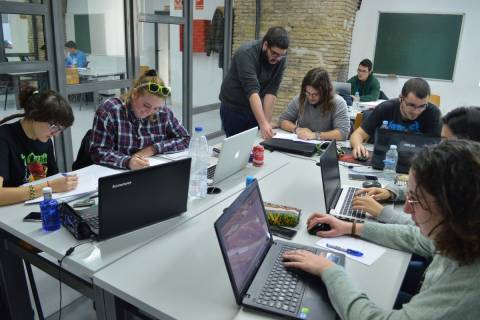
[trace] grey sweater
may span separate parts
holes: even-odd
[[[404,225],[386,225],[366,222],[362,237],[367,240],[395,249],[418,254],[422,256],[433,257],[433,261],[426,270],[425,279],[419,293],[413,297],[409,304],[404,304],[402,310],[382,310],[369,300],[367,296],[354,288],[342,267],[336,266],[329,269],[322,273],[322,278],[328,290],[328,294],[335,309],[342,319],[360,320],[364,319],[375,320],[385,319],[394,320],[415,320],[454,319],[469,320],[480,319],[480,305],[478,301],[480,294],[480,258],[468,266],[460,266],[453,260],[435,253],[435,248],[432,241],[422,235],[417,227]]]
[[[279,117],[280,122],[284,120],[287,120],[293,123],[297,123],[298,127],[307,128],[314,132],[323,132],[337,129],[341,132],[343,139],[346,139],[350,130],[350,122],[347,110],[347,106],[345,100],[338,95],[335,95],[334,100],[334,107],[332,111],[333,112],[323,113],[321,106],[313,106],[306,101],[303,114],[299,114],[299,95],[298,95],[292,99],[287,108]]]
[[[384,207],[378,216],[377,219],[382,222],[392,224],[403,224],[414,225],[411,215],[404,213],[399,212],[391,207]],[[406,198],[405,193],[406,187],[389,184],[384,187],[395,195],[395,200],[405,200]]]

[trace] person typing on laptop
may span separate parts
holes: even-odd
[[[364,158],[368,157],[368,152],[363,143],[375,134],[375,130],[382,126],[383,121],[388,121],[388,129],[399,131],[414,132],[439,136],[441,127],[440,122],[441,113],[437,107],[429,102],[430,92],[430,88],[428,84],[424,79],[418,78],[412,78],[405,83],[400,94],[399,98],[389,100],[379,104],[363,122],[352,134],[350,138],[350,142],[352,149],[352,153],[355,158]]]
[[[158,76],[155,70],[149,70],[136,80],[124,99],[114,98],[108,99],[97,109],[93,123],[93,129],[90,147],[93,162],[98,164],[120,168],[137,169],[148,167],[149,163],[146,157],[161,153],[182,151],[188,148],[190,137],[187,131],[179,122],[171,110],[166,104],[166,99],[170,94],[170,90]]]
[[[373,74],[373,65],[370,59],[363,59],[360,63],[357,69],[357,75],[352,77],[347,82],[351,84],[351,95],[353,99],[358,91],[360,98],[361,102],[375,101],[379,99],[380,91],[380,84],[377,78]]]
[[[307,72],[302,82],[300,94],[293,98],[289,104],[286,111],[281,114],[279,119],[281,128],[286,131],[295,133],[300,139],[307,140],[346,140],[350,129],[350,123],[345,100],[335,93],[328,72],[322,68],[314,68]]]
[[[343,269],[335,265],[329,260],[302,250],[291,251],[284,254],[286,267],[298,268],[322,278],[334,307],[341,319],[418,319],[480,319],[480,307],[477,300],[480,293],[480,227],[478,221],[478,208],[480,204],[480,143],[466,140],[445,140],[438,145],[425,147],[413,160],[409,175],[407,198],[404,210],[409,213],[417,226],[389,225],[370,222],[359,224],[339,220],[330,215],[314,214],[308,220],[309,228],[319,223],[327,223],[331,226],[331,231],[321,231],[316,234],[325,237],[334,237],[348,234],[352,234],[373,242],[395,249],[413,253],[433,259],[425,274],[425,279],[418,293],[407,303],[398,306],[398,310],[383,310],[370,301],[367,296],[354,288]]]

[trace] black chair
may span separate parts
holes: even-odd
[[[385,100],[389,100],[389,99],[382,90],[380,90],[379,99]]]
[[[92,134],[92,129],[91,129],[86,132],[86,133],[81,142],[80,148],[79,148],[76,159],[72,165],[72,170],[77,170],[88,166],[94,164],[93,160],[91,158],[89,150],[89,147]]]

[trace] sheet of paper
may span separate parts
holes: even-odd
[[[374,107],[387,100],[375,100],[377,101],[366,102],[362,102],[361,101],[360,106],[362,106],[366,108],[374,108]]]
[[[57,193],[53,193],[52,196],[55,199],[62,199],[68,197],[82,196],[97,191],[98,185],[98,178],[114,174],[125,171],[118,169],[114,169],[98,165],[93,165],[68,173],[69,174],[76,174],[78,178],[78,185],[76,189],[67,192]],[[42,196],[35,199],[26,201],[25,203],[28,204],[41,202],[43,200],[43,196]],[[48,178],[51,179],[56,176],[53,176]],[[37,180],[36,183],[40,183]]]
[[[163,154],[159,155],[160,157],[165,158],[171,160],[176,160],[185,158],[189,156],[189,152],[188,150],[184,150],[184,151],[173,153]]]
[[[325,141],[317,140],[303,140],[297,137],[298,136],[294,133],[276,132],[274,138],[285,139],[294,141],[298,141],[315,144],[319,144],[324,142]]]
[[[343,252],[339,251],[338,252],[344,253],[346,257],[357,261],[366,265],[371,265],[386,252],[386,248],[370,242],[360,239],[355,238],[348,236],[340,236],[342,237],[330,238],[323,238],[315,243],[316,245],[333,251],[338,251],[327,247],[327,244],[338,246],[344,248],[352,249],[363,253],[363,257],[358,257],[347,254]]]

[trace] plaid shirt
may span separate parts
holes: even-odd
[[[105,101],[103,104],[96,112],[93,124],[93,130],[90,145],[90,151],[93,161],[98,164],[122,168],[127,168],[127,164],[132,155],[144,148],[153,145],[157,153],[161,153],[181,151],[188,148],[190,137],[187,131],[178,121],[173,114],[172,110],[165,106],[161,108],[159,112],[155,114],[157,120],[143,119],[137,119],[131,109],[126,106],[124,102],[117,98],[112,98]]]

